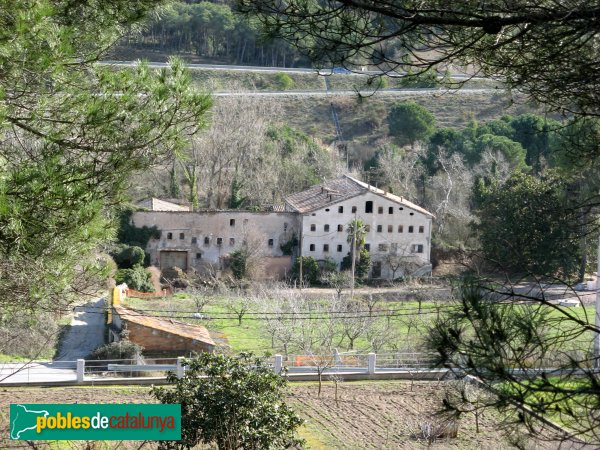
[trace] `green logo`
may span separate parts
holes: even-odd
[[[177,404],[10,404],[10,438],[14,440],[181,440],[181,405]]]

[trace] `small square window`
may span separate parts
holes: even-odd
[[[398,225],[398,233],[403,233],[403,225]]]
[[[387,229],[388,233],[392,233],[393,231],[393,225],[388,225]]]
[[[274,245],[274,239],[268,239],[268,247],[273,247]]]
[[[378,208],[378,214],[383,214],[383,207],[381,206],[379,207]]]
[[[368,243],[366,243],[364,247],[364,248],[368,253],[370,250],[370,244]]]
[[[408,229],[408,233],[413,233],[414,231],[414,226],[409,226]]]
[[[343,226],[342,224],[338,224],[337,227],[337,231],[339,232],[343,232]]]
[[[378,250],[381,251],[387,251],[388,249],[388,245],[384,243],[382,243],[378,245]]]
[[[420,233],[424,233],[424,226],[419,226],[418,231]]]
[[[382,232],[382,225],[377,225],[377,232]]]
[[[311,252],[315,251],[315,244],[310,244],[309,249]]]
[[[325,232],[329,232],[330,228],[329,224],[325,224],[324,226],[324,230]]]
[[[343,250],[343,246],[340,244],[338,244],[337,247],[337,252],[342,252]]]
[[[192,237],[191,242],[192,244],[196,244],[197,242],[197,237]]]
[[[343,213],[344,209],[343,206],[339,206],[338,209],[338,213]]]
[[[204,245],[208,246],[210,243],[210,239],[207,235],[204,239]]]
[[[229,240],[229,244],[230,246],[234,246],[235,244],[235,238],[230,238]]]
[[[196,259],[201,259],[202,257],[202,253],[196,253]]]
[[[423,253],[423,245],[421,244],[413,244],[411,248],[411,252],[414,253]]]
[[[388,210],[388,214],[393,214],[393,207],[389,207]]]
[[[414,212],[412,212],[408,215],[413,216],[414,216]]]
[[[351,212],[354,213],[358,212],[357,211],[357,207],[356,206],[352,206]]]
[[[223,238],[219,237],[217,239],[217,246],[221,246],[223,241]]]
[[[316,224],[311,224],[310,227],[310,231],[316,231]]]
[[[185,238],[185,233],[180,233],[179,235],[179,239],[182,240],[186,239]]]
[[[329,244],[324,244],[323,247],[323,251],[325,252],[329,252]]]
[[[230,219],[230,226],[233,226],[231,227],[235,226],[235,219]]]
[[[167,232],[167,238],[168,240],[172,240],[173,236],[173,233],[169,232],[168,234]]]

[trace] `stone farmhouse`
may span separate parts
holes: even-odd
[[[293,256],[312,256],[320,262],[331,258],[339,267],[342,260],[350,251],[346,227],[353,219],[360,219],[367,225],[366,248],[371,254],[372,266],[369,278],[386,279],[405,274],[423,276],[430,273],[431,229],[434,216],[422,207],[346,175],[286,197],[284,205],[276,206],[269,212],[256,212],[240,210],[225,210],[183,211],[176,205],[169,211],[168,202],[146,202],[146,206],[159,203],[161,210],[138,211],[131,216],[134,226],[155,226],[161,231],[160,238],[150,240],[147,247],[152,263],[164,270],[176,267],[186,271],[195,270],[200,272],[213,271],[217,273],[225,268],[228,254],[245,244],[259,246],[264,262],[264,272],[268,278],[283,278],[290,271]],[[293,255],[285,256],[281,247],[295,240],[301,245],[293,246]]]

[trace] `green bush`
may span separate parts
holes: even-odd
[[[368,277],[369,272],[371,265],[371,258],[370,253],[366,249],[362,249],[359,254],[356,260],[355,265],[355,275],[357,279],[364,279]],[[352,258],[350,252],[342,259],[340,270],[351,270],[352,262]]]
[[[281,90],[287,90],[291,89],[295,86],[295,82],[294,81],[287,73],[279,72],[278,72],[275,77],[276,83],[277,88]]]
[[[154,292],[154,288],[151,282],[151,274],[143,267],[139,265],[129,269],[122,269],[118,270],[115,276],[115,280],[117,284],[126,283],[129,288],[143,292]]]
[[[111,254],[113,258],[119,269],[128,269],[132,268],[136,266],[143,266],[145,261],[146,255],[144,249],[138,246],[131,246],[124,244],[118,246]]]
[[[319,265],[315,258],[310,256],[297,257],[292,268],[292,272],[294,279],[299,279],[299,273],[300,259],[302,259],[302,275],[304,281],[310,284],[317,284],[319,279],[320,274],[320,270]]]
[[[235,278],[238,279],[242,279],[246,277],[247,273],[248,251],[245,249],[241,249],[235,251],[230,254],[230,267]]]

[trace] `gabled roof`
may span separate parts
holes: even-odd
[[[301,213],[310,212],[327,206],[356,196],[366,191],[366,189],[354,182],[352,178],[344,176],[307,189],[303,191],[293,194],[285,198],[286,209]]]
[[[202,326],[189,324],[184,322],[147,315],[139,311],[122,307],[118,305],[113,305],[114,311],[119,315],[121,319],[133,323],[158,330],[181,337],[198,341],[214,346],[215,344],[206,328]]]
[[[389,193],[353,178],[347,175],[334,180],[328,181],[298,193],[293,194],[285,198],[286,210],[302,213],[308,213],[360,195],[366,192],[370,192],[411,209],[422,213],[433,218],[433,214],[421,207],[399,196]]]
[[[146,208],[152,211],[188,211],[191,209],[187,206],[183,206],[169,201],[156,198],[153,197],[139,202],[138,205],[139,206]]]

